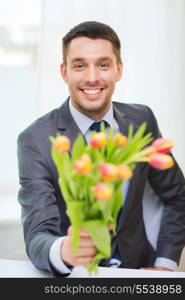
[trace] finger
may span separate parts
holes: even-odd
[[[71,224],[70,228],[69,226],[67,230],[67,235],[71,236],[72,235],[72,231],[73,229]]]
[[[78,248],[78,250],[76,254],[74,255],[77,257],[92,257],[96,255],[97,251],[98,250],[94,247],[87,247],[89,248],[83,247],[85,248]]]
[[[79,232],[79,236],[82,237],[90,237],[89,233],[84,229],[82,227]]]
[[[81,228],[79,232],[79,236],[82,237],[90,237],[89,233],[86,231],[84,230],[86,229]],[[72,236],[73,228],[72,224],[68,229],[67,232],[68,235],[71,236]]]
[[[81,237],[80,236],[79,243],[79,247],[91,247],[95,246],[95,245],[92,239],[91,238]]]
[[[85,266],[91,263],[93,259],[92,257],[78,257],[74,259],[73,258],[72,265],[75,266]]]
[[[174,270],[164,267],[155,267],[155,270],[162,271],[172,271]]]

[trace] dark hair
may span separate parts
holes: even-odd
[[[121,46],[121,44],[117,34],[116,33],[111,27],[105,24],[94,21],[87,21],[89,22],[84,22],[79,24],[73,28],[64,36],[62,41],[63,61],[66,65],[66,60],[67,52],[69,45],[71,41],[72,40],[79,37],[87,37],[93,39],[98,39],[98,38],[107,40],[111,42],[113,47],[113,50],[119,63],[121,60],[120,52]]]

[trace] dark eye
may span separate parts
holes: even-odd
[[[84,64],[78,64],[74,65],[74,67],[75,69],[80,70],[84,68]]]
[[[100,63],[99,66],[101,69],[108,69],[109,68],[109,64],[107,63]]]

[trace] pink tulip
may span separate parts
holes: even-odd
[[[174,165],[174,162],[171,156],[166,154],[160,153],[155,153],[149,156],[149,164],[154,167],[162,170],[170,168]]]
[[[115,180],[116,178],[117,180],[117,166],[113,165],[115,164],[109,163],[103,163],[99,165],[99,169],[101,176],[102,179],[106,181],[111,182]]]
[[[96,199],[100,201],[105,201],[109,200],[112,196],[113,195],[113,191],[111,187],[103,183],[99,183],[97,184],[96,184],[93,190],[94,194]]]
[[[90,144],[93,148],[97,148],[99,149],[103,147],[107,144],[107,137],[105,133],[103,132],[97,132],[99,133],[95,133],[90,140]]]
[[[89,174],[89,173],[91,170],[91,161],[90,157],[86,154],[82,155],[79,159],[74,162],[74,168],[77,173],[81,175],[85,175]]]
[[[68,137],[64,136],[57,136],[54,141],[53,143],[53,147],[61,154],[62,154],[69,151],[70,145],[70,141]]]
[[[143,149],[144,153],[144,155],[148,156],[156,152],[156,148],[152,145],[150,146],[148,146]]]
[[[133,175],[133,173],[131,169],[126,165],[122,164],[123,165],[118,165],[117,168],[117,178],[120,179],[128,179],[132,177]]]
[[[170,152],[174,145],[173,141],[171,139],[159,138],[155,140],[152,144],[152,146],[154,146],[155,147],[157,152],[162,153],[166,153]]]
[[[117,143],[119,147],[124,147],[126,145],[127,141],[127,137],[120,133],[117,133],[114,137],[113,139],[115,143]]]

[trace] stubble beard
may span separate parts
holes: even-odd
[[[70,89],[71,100],[74,107],[83,114],[87,116],[92,119],[97,120],[101,119],[106,113],[110,107],[112,100],[112,96],[114,89],[114,87],[106,97],[101,105],[97,107],[96,106],[94,107],[87,104],[88,105],[86,105],[82,103],[86,101],[79,101],[79,100],[72,89]],[[93,105],[93,100],[92,103]],[[98,101],[97,99],[96,101]]]

